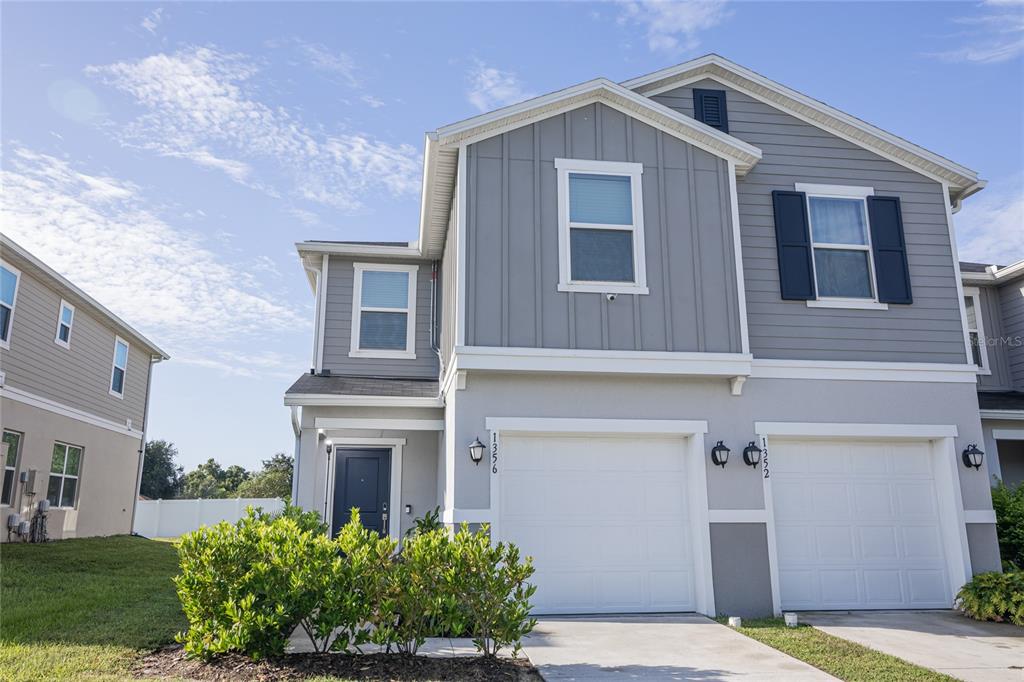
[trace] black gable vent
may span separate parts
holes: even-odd
[[[728,120],[725,91],[717,90],[693,89],[694,105],[694,116],[697,120],[728,134]]]

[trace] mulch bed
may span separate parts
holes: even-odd
[[[474,682],[506,681],[515,682],[541,682],[542,678],[526,658],[512,659],[488,659],[480,657],[442,658],[381,653],[358,655],[336,654],[293,654],[257,662],[238,654],[222,655],[208,662],[187,658],[179,645],[164,647],[145,657],[135,671],[136,678],[166,677],[202,680],[263,682],[274,680],[301,680],[318,676],[332,676],[344,679],[382,681],[421,681],[464,680]]]

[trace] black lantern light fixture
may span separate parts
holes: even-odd
[[[469,446],[469,452],[471,459],[475,464],[479,465],[483,458],[484,452],[486,448],[485,444],[480,441],[477,437]]]
[[[750,441],[743,452],[743,459],[746,464],[752,467],[756,467],[761,463],[762,450],[756,445],[755,441]]]
[[[971,443],[962,451],[962,458],[966,467],[971,468],[980,469],[983,462],[984,452],[979,449],[975,443]]]
[[[325,444],[326,451],[329,456],[332,453],[333,449],[333,441],[329,439],[327,439],[324,444]]]
[[[724,445],[723,441],[719,440],[711,451],[711,459],[713,463],[718,466],[725,467],[731,451],[728,447]]]

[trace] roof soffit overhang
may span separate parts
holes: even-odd
[[[775,82],[718,55],[709,55],[623,82],[622,86],[648,97],[707,78],[714,80],[735,89],[919,173],[947,186],[950,200],[956,204],[986,186],[974,171],[817,100]]]

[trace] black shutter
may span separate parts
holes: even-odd
[[[868,196],[867,201],[879,302],[901,304],[909,304],[913,302],[901,212],[900,199],[895,197]]]
[[[717,90],[693,89],[695,119],[728,134],[728,120],[725,91]]]
[[[813,256],[807,211],[806,195],[802,192],[777,190],[772,192],[781,295],[784,300],[812,300],[816,298],[816,291],[812,260]]]

